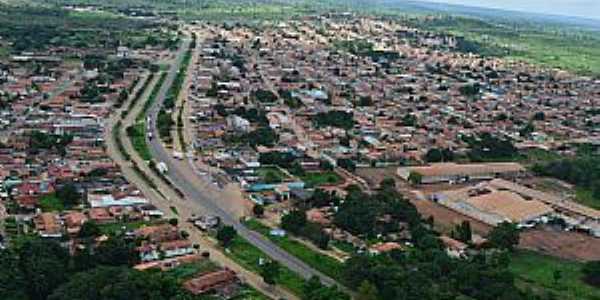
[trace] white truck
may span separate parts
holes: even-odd
[[[167,163],[161,162],[159,162],[157,166],[157,169],[163,174],[167,173],[168,172],[168,168],[166,164]]]

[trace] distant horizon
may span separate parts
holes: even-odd
[[[571,17],[576,17],[600,20],[600,0],[417,0],[423,2],[449,4],[486,8],[507,10],[523,12],[556,15]]]

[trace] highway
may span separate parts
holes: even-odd
[[[337,284],[334,280],[309,266],[297,258],[291,255],[261,235],[246,228],[236,217],[232,216],[223,205],[225,201],[219,192],[196,173],[190,162],[175,160],[161,142],[156,125],[157,115],[164,100],[182,62],[185,51],[189,47],[190,39],[184,41],[177,53],[175,63],[170,66],[166,79],[157,96],[157,100],[148,111],[147,115],[150,119],[151,128],[154,138],[148,141],[151,153],[158,162],[164,162],[168,168],[166,175],[183,193],[188,201],[192,201],[199,206],[200,210],[220,217],[223,223],[231,225],[236,229],[238,234],[273,259],[307,279],[313,276],[318,276],[324,284],[331,286]]]

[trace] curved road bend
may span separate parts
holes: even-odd
[[[192,170],[191,166],[184,162],[178,161],[171,157],[161,142],[158,133],[155,122],[161,105],[165,98],[169,88],[172,84],[182,62],[185,51],[189,46],[190,40],[185,40],[177,53],[176,62],[171,66],[164,83],[157,96],[157,100],[149,110],[148,115],[151,119],[151,129],[155,138],[149,140],[150,150],[153,156],[157,161],[165,163],[168,167],[167,176],[179,187],[186,197],[212,214],[219,216],[224,223],[231,225],[235,228],[239,235],[258,248],[270,257],[307,279],[313,276],[318,276],[324,284],[331,286],[337,284],[333,279],[312,268],[297,258],[291,255],[261,235],[248,229],[238,220],[229,213],[219,204],[224,202],[219,200],[214,196],[209,196],[208,193],[215,195],[202,184],[202,179]]]

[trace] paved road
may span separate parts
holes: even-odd
[[[154,158],[168,166],[167,176],[179,187],[189,201],[192,201],[212,214],[220,217],[223,223],[232,225],[237,230],[238,234],[272,258],[307,279],[313,276],[318,276],[325,285],[333,285],[337,283],[334,280],[309,266],[297,258],[288,253],[261,235],[246,228],[239,220],[232,216],[222,204],[226,202],[220,195],[221,194],[213,189],[197,175],[189,164],[184,161],[179,161],[172,158],[161,142],[158,134],[155,121],[159,112],[161,104],[164,100],[169,88],[173,82],[178,69],[182,61],[185,50],[189,44],[189,40],[183,42],[184,43],[177,54],[176,62],[172,64],[164,84],[158,93],[157,100],[147,114],[151,119],[151,127],[153,134],[156,138],[149,141],[150,149]]]
[[[175,218],[179,217],[181,221],[186,220],[194,213],[199,214],[198,208],[191,202],[181,200],[177,194],[152,172],[135,151],[125,133],[125,128],[135,122],[135,117],[142,108],[151,91],[159,79],[155,76],[145,92],[128,115],[126,119],[122,120],[123,124],[120,132],[124,146],[131,157],[138,165],[157,185],[162,194],[160,194],[146,183],[133,168],[131,162],[123,158],[117,148],[116,141],[112,132],[113,127],[107,126],[104,135],[107,147],[107,152],[120,167],[123,174],[128,180],[144,191],[144,195],[165,214],[165,218]],[[189,241],[200,245],[201,249],[211,251],[211,260],[238,273],[241,279],[272,299],[281,299],[298,300],[299,298],[279,286],[271,286],[265,283],[259,275],[247,270],[222,253],[215,243],[210,240],[188,222],[180,222],[180,227],[184,229],[190,234]],[[113,113],[108,121],[109,126],[114,124],[120,117],[121,111],[125,110],[132,97],[131,96],[127,103],[120,109]],[[143,81],[142,79],[135,90],[141,88]],[[179,215],[174,214],[172,207],[177,209]]]

